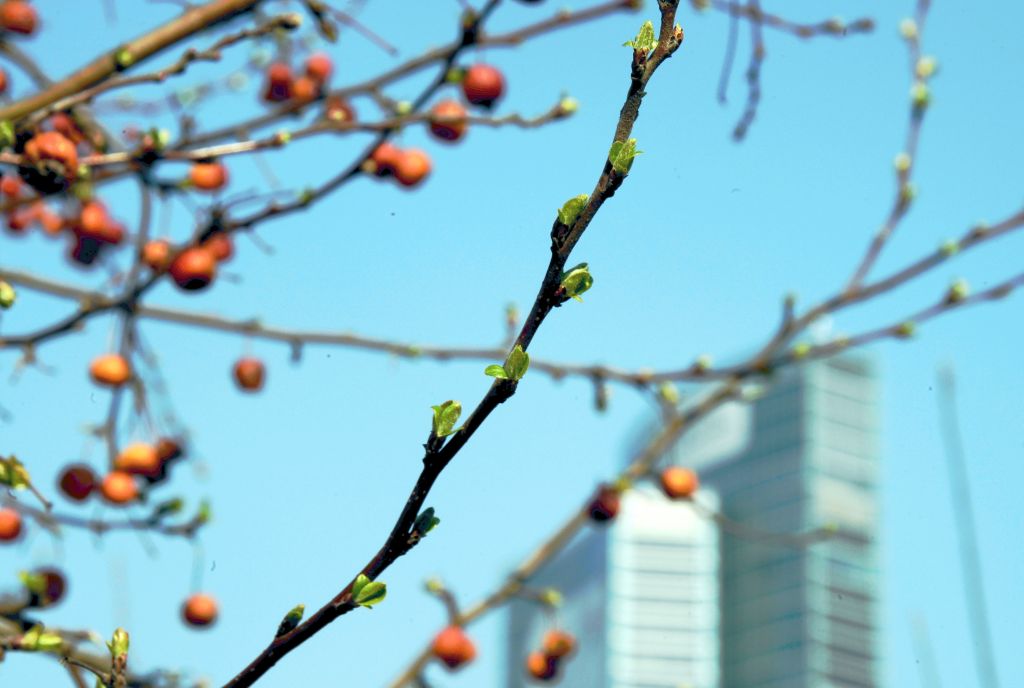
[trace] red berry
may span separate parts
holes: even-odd
[[[430,159],[424,151],[417,149],[409,149],[401,153],[394,170],[394,175],[399,184],[406,187],[413,187],[421,183],[431,172],[431,164]]]
[[[466,110],[461,104],[453,100],[445,100],[436,104],[431,110],[430,131],[435,137],[448,142],[454,142],[463,137],[466,132],[468,125],[466,121]]]
[[[76,464],[65,467],[59,478],[59,488],[67,498],[73,501],[80,502],[88,498],[97,485],[97,477],[89,466],[82,464]]]
[[[57,603],[64,597],[67,587],[66,579],[63,573],[56,568],[45,567],[34,570],[29,574],[33,580],[33,587],[30,591],[31,595],[29,606],[34,607],[48,607]]]
[[[475,64],[466,71],[462,84],[463,93],[469,103],[489,108],[503,95],[505,87],[504,79],[501,72],[495,67],[484,64]]]
[[[0,68],[0,95],[7,91],[8,85],[8,76],[6,71]]]
[[[184,250],[172,261],[169,270],[171,277],[180,288],[191,291],[203,289],[211,283],[216,276],[217,260],[210,251],[202,247],[192,247]]]
[[[30,35],[36,30],[38,23],[37,13],[31,5],[23,0],[5,0],[0,6],[0,27],[8,31],[25,35]]]
[[[19,177],[11,176],[4,176],[0,181],[0,193],[6,196],[13,198],[19,196],[23,187],[23,182]]]
[[[269,65],[267,72],[267,81],[263,96],[265,101],[272,102],[281,102],[286,101],[292,97],[292,73],[289,66],[280,62]]]
[[[6,508],[0,508],[0,542],[11,542],[16,540],[20,535],[22,531],[22,519],[20,513],[14,509]]]
[[[447,627],[437,634],[433,642],[432,653],[450,669],[454,670],[471,661],[476,657],[476,650],[474,644],[461,627],[452,625]]]
[[[335,122],[350,122],[355,121],[356,117],[354,110],[349,102],[339,96],[329,96],[326,101],[325,110],[325,118],[330,121]]]
[[[215,598],[210,595],[201,593],[195,593],[187,598],[182,607],[182,616],[185,622],[192,627],[201,628],[210,626],[215,623],[218,615],[218,606]]]
[[[233,374],[237,384],[242,391],[253,392],[259,391],[263,387],[265,376],[265,367],[261,360],[253,357],[243,357],[236,362],[233,369]]]
[[[617,515],[620,504],[620,496],[618,491],[612,487],[607,485],[600,485],[589,506],[589,514],[591,519],[597,522],[605,522],[611,520]]]
[[[161,462],[168,462],[180,458],[183,453],[181,445],[178,441],[173,438],[164,437],[158,440],[156,446],[156,451]]]

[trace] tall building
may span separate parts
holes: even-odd
[[[566,594],[565,625],[580,635],[584,646],[561,685],[572,688],[872,688],[878,685],[878,519],[877,506],[878,430],[876,381],[866,360],[845,356],[784,371],[755,403],[723,406],[683,438],[672,457],[675,462],[698,469],[702,481],[701,500],[744,528],[721,530],[686,504],[669,503],[651,490],[635,495],[610,530],[593,529],[540,573],[539,584],[559,587]],[[521,659],[540,634],[537,610],[516,602],[509,615],[509,688],[521,686]],[[749,530],[786,534],[808,532],[828,524],[835,530],[831,538],[804,546]],[[669,516],[665,509],[689,509],[689,516]],[[673,607],[672,599],[687,602]]]
[[[613,527],[590,528],[531,581],[531,586],[554,586],[563,593],[566,603],[558,613],[558,624],[577,635],[579,650],[568,662],[562,685],[592,688],[668,688],[717,686],[720,667],[718,640],[719,608],[718,532],[716,525],[697,515],[689,505],[666,500],[660,492],[646,485],[625,494]],[[554,621],[534,603],[517,601],[511,605],[508,641],[508,688],[526,686],[523,658],[539,646],[542,635]],[[711,492],[703,497],[714,502]]]

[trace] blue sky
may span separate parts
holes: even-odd
[[[904,137],[909,81],[905,51],[896,29],[912,2],[831,2],[765,3],[765,9],[803,20],[867,15],[879,22],[873,35],[805,42],[769,31],[761,109],[746,143],[729,140],[744,99],[745,30],[726,107],[714,100],[727,23],[722,15],[680,11],[687,42],[653,80],[635,134],[643,151],[621,191],[605,206],[574,254],[597,279],[584,304],[571,303],[552,315],[531,348],[536,357],[637,367],[679,367],[705,352],[724,360],[761,343],[776,324],[781,297],[794,290],[804,305],[838,290],[889,210],[893,159]],[[408,362],[358,351],[309,346],[296,366],[284,346],[145,322],[142,336],[159,354],[173,406],[194,436],[194,456],[164,493],[212,497],[215,521],[202,535],[202,551],[178,540],[157,541],[156,558],[131,534],[98,539],[70,530],[59,544],[40,532],[0,554],[0,582],[15,586],[15,569],[54,562],[72,571],[68,602],[42,616],[60,626],[131,630],[133,667],[175,666],[223,683],[261,650],[284,613],[298,602],[319,607],[369,558],[383,539],[417,474],[432,405],[452,397],[472,405],[487,389],[481,363]],[[478,57],[502,67],[510,87],[498,113],[539,114],[567,90],[582,103],[577,117],[539,130],[473,130],[462,145],[443,147],[420,130],[403,133],[402,144],[427,147],[436,167],[424,190],[411,193],[361,178],[309,212],[263,226],[257,234],[273,253],[242,237],[227,278],[202,295],[183,295],[163,284],[150,302],[295,327],[330,329],[439,345],[489,345],[501,340],[505,304],[529,305],[546,264],[551,219],[563,200],[593,188],[628,80],[628,51],[620,46],[656,8],[537,39],[519,50],[487,50]],[[883,376],[884,674],[888,686],[918,685],[910,618],[925,618],[944,685],[976,686],[934,392],[937,365],[955,365],[996,655],[1004,686],[1024,679],[1024,658],[1017,650],[1022,517],[1017,486],[1024,482],[1020,298],[1012,298],[936,320],[911,341],[871,347]],[[621,461],[646,403],[626,387],[615,389],[608,413],[595,413],[588,383],[531,375],[443,475],[429,501],[444,522],[425,543],[387,572],[388,599],[380,608],[343,618],[282,662],[260,685],[383,685],[443,622],[443,608],[422,592],[422,579],[438,574],[468,603],[487,591]],[[1016,3],[956,3],[935,1],[923,45],[941,64],[918,158],[918,201],[879,264],[877,275],[895,269],[978,221],[1000,219],[1021,207],[1024,104],[1017,86],[1024,50],[1017,34],[1024,12]],[[0,354],[0,402],[14,417],[0,428],[0,452],[20,455],[44,488],[70,459],[103,460],[82,430],[105,414],[107,395],[86,381],[86,363],[108,346],[113,321],[103,318],[39,350],[52,375],[32,370],[8,384],[15,353]],[[117,23],[106,23],[99,4],[38,1],[46,30],[24,46],[53,74],[67,74],[102,45],[112,45],[173,14],[172,4],[116,1]],[[451,38],[459,6],[450,2],[410,3],[397,22],[392,6],[370,2],[360,17],[402,50],[392,59],[350,33],[335,47],[337,84],[354,81]],[[921,283],[837,318],[834,328],[848,333],[891,322],[935,299],[956,276],[981,289],[1020,271],[1022,238],[1010,237],[942,266]],[[262,157],[285,186],[301,187],[345,166],[363,139],[302,142]],[[92,286],[102,277],[66,266],[63,246],[38,236],[18,240],[0,237],[1,264]],[[481,658],[455,677],[430,669],[441,686],[497,685],[503,668],[501,614],[473,626]],[[223,614],[215,630],[196,634],[178,623],[178,606],[192,586],[198,557],[202,587],[220,598]],[[69,304],[24,292],[17,307],[2,317],[3,333],[21,332],[66,312]],[[50,661],[18,655],[0,665],[5,685],[62,685],[66,678]],[[232,360],[250,350],[270,367],[265,393],[242,397],[228,380]],[[209,127],[257,106],[250,94],[215,98],[198,116]],[[555,5],[506,3],[493,18],[496,31],[548,16]],[[268,184],[251,157],[229,161],[237,190],[262,189]],[[188,206],[174,202],[157,226],[180,240],[193,228]],[[136,196],[128,185],[103,196],[126,222],[137,216]],[[177,83],[198,83],[223,68],[202,66]],[[415,78],[390,92],[401,99],[418,93]],[[248,51],[237,47],[224,59],[238,67]],[[25,77],[13,74],[15,93],[27,91]]]

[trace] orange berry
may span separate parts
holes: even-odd
[[[552,658],[559,659],[571,654],[575,648],[576,640],[573,635],[565,631],[556,629],[553,629],[546,632],[542,640],[542,649],[544,654]]]
[[[23,182],[19,177],[13,176],[4,176],[0,181],[0,193],[8,197],[12,197],[13,198],[19,196],[23,187]]]
[[[394,171],[394,175],[397,181],[403,186],[411,188],[421,183],[431,172],[431,160],[424,151],[417,149],[410,149],[401,153]]]
[[[188,625],[199,628],[207,627],[215,623],[218,613],[218,606],[215,598],[210,595],[202,593],[195,593],[188,597],[182,606],[182,617]]]
[[[20,535],[22,531],[22,519],[19,512],[10,508],[0,508],[0,542],[11,542],[16,540]]]
[[[123,471],[115,470],[105,476],[100,486],[101,495],[109,502],[116,505],[124,505],[137,499],[139,494],[138,487],[132,475]]]
[[[8,31],[29,36],[36,30],[38,23],[38,17],[34,8],[27,2],[23,0],[5,0],[0,6],[0,27]]]
[[[146,443],[133,443],[124,448],[117,456],[114,462],[114,468],[125,473],[152,477],[157,475],[160,471],[161,463],[156,447]]]
[[[130,379],[132,372],[128,362],[122,355],[115,353],[100,355],[92,361],[89,369],[90,375],[97,384],[113,387],[117,387],[126,383]]]
[[[699,487],[699,480],[697,475],[693,470],[680,466],[670,466],[663,471],[660,476],[660,482],[661,488],[665,495],[671,499],[690,499]]]
[[[476,657],[476,647],[461,627],[452,625],[445,628],[435,636],[432,646],[433,655],[444,663],[449,669],[454,670],[471,661]]]
[[[227,169],[221,162],[199,162],[194,164],[190,171],[190,179],[194,187],[199,190],[206,191],[216,191],[221,189],[228,183],[228,174]]]
[[[51,131],[38,133],[25,144],[24,151],[29,161],[37,164],[47,160],[63,165],[64,176],[73,180],[77,174],[78,160],[77,150],[73,142],[59,132]]]
[[[80,235],[96,237],[102,234],[106,229],[110,221],[109,215],[105,207],[101,202],[93,200],[83,204],[79,215],[79,219],[78,223],[81,231]]]
[[[73,501],[80,502],[88,498],[96,487],[97,477],[91,468],[83,464],[76,464],[65,467],[60,476],[58,483],[60,489],[67,498]]]
[[[234,246],[233,241],[229,235],[221,232],[210,235],[203,243],[202,247],[209,251],[217,262],[226,262],[233,256],[234,250]]]
[[[44,206],[38,213],[38,219],[43,230],[51,236],[59,234],[63,230],[65,226],[64,218],[60,215],[50,210]]]
[[[143,247],[141,256],[142,262],[155,272],[163,272],[171,265],[170,254],[171,249],[170,244],[166,239],[157,239],[147,242]]]
[[[402,151],[392,144],[386,142],[379,145],[372,153],[369,160],[372,164],[372,172],[377,176],[386,176],[394,173],[399,161],[402,156]]]
[[[243,357],[236,362],[233,369],[233,374],[239,388],[248,392],[255,392],[260,390],[264,384],[265,374],[265,367],[261,360],[253,357]]]
[[[184,250],[174,258],[170,266],[169,271],[171,276],[179,287],[185,290],[198,290],[206,287],[212,282],[216,274],[217,263],[216,259],[210,251],[201,247],[192,247]]]
[[[330,77],[333,71],[333,62],[329,56],[322,52],[316,53],[308,57],[305,64],[305,72],[308,77],[320,85],[326,84]]]
[[[445,100],[436,104],[431,110],[430,131],[436,137],[444,141],[454,142],[463,137],[467,130],[468,125],[465,119],[467,113],[464,107],[455,100]]]
[[[4,69],[0,69],[0,95],[7,91],[8,85],[8,78],[7,73]]]
[[[302,76],[294,80],[292,87],[292,97],[296,102],[303,103],[309,103],[316,99],[321,94],[321,84],[307,76]]]
[[[466,71],[462,84],[462,90],[468,102],[488,108],[492,107],[495,103],[504,93],[505,85],[502,73],[495,67],[484,64],[475,64]]]
[[[534,651],[529,654],[526,659],[526,671],[531,678],[539,682],[545,682],[551,680],[557,675],[558,667],[558,660],[539,651]]]

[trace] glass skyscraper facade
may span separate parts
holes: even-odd
[[[702,482],[700,501],[738,523],[764,531],[790,535],[828,526],[834,531],[830,538],[801,546],[787,539],[723,529],[685,503],[670,503],[652,490],[636,490],[610,529],[591,529],[542,572],[538,584],[559,587],[567,596],[562,623],[581,638],[581,653],[570,665],[562,685],[572,688],[868,688],[878,686],[878,518],[877,507],[878,433],[877,388],[870,366],[861,358],[843,357],[784,371],[756,402],[724,406],[682,439],[672,460],[698,469]],[[543,631],[537,609],[517,601],[510,610],[508,688],[522,686],[521,659]]]

